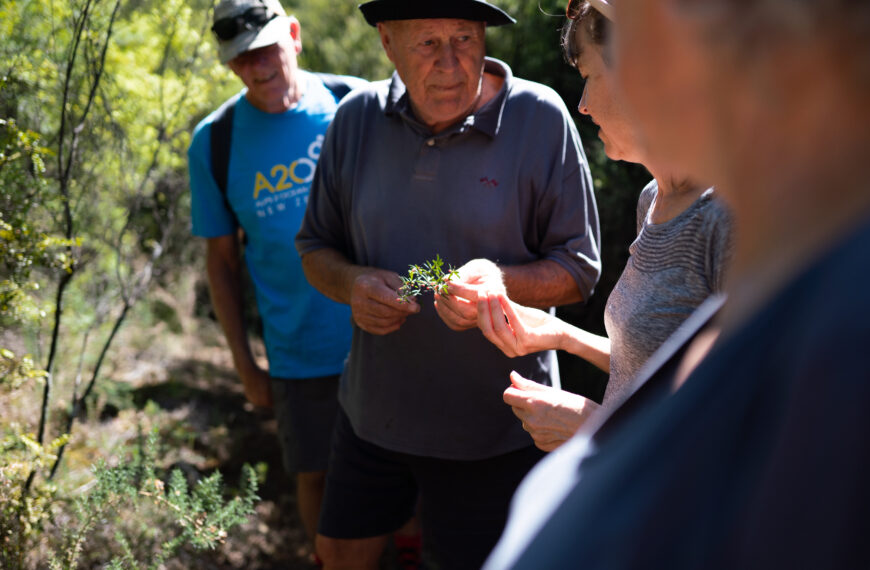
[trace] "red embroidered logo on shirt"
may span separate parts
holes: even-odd
[[[488,178],[489,177],[484,177],[479,180],[482,185],[492,188],[497,187],[499,184],[497,180]]]

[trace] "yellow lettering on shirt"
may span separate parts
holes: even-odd
[[[281,164],[276,164],[272,169],[270,173],[272,178],[275,178],[278,172],[281,172],[281,176],[276,186],[276,191],[288,189],[292,187],[292,183],[287,181],[288,173],[287,167]]]
[[[258,199],[259,194],[261,190],[266,189],[271,193],[273,193],[276,191],[265,177],[259,172],[257,172],[255,184],[254,195],[254,200]]]

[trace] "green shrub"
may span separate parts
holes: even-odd
[[[184,545],[189,545],[198,550],[212,549],[224,542],[231,527],[243,523],[252,510],[257,499],[257,481],[255,471],[247,465],[244,469],[240,495],[229,500],[224,499],[220,472],[216,472],[190,486],[181,470],[177,469],[168,474],[168,482],[159,476],[155,463],[156,435],[152,434],[141,450],[128,462],[111,467],[102,461],[95,466],[93,487],[73,501],[73,517],[62,532],[59,546],[55,547],[49,557],[52,569],[67,569],[107,564],[109,568],[158,568]]]
[[[47,566],[67,570],[98,565],[114,568],[157,568],[186,544],[197,550],[214,548],[223,542],[232,527],[245,521],[257,500],[257,475],[252,467],[244,466],[239,496],[225,500],[220,472],[216,472],[190,485],[180,470],[162,474],[157,465],[157,433],[153,432],[131,451],[129,459],[111,467],[102,459],[93,468],[93,479],[75,491],[63,491],[47,477],[61,447],[68,443],[68,436],[62,436],[44,447],[19,424],[0,422],[0,569],[13,570]],[[9,393],[28,382],[41,379],[46,373],[34,368],[31,358],[19,358],[3,348],[0,352],[0,392]]]

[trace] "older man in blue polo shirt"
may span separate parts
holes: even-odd
[[[504,525],[510,497],[521,477],[542,456],[502,398],[511,369],[544,384],[558,383],[558,370],[553,352],[508,359],[476,330],[476,300],[447,296],[402,303],[396,295],[409,264],[418,264],[438,256],[459,269],[459,279],[469,288],[503,288],[517,302],[542,308],[584,300],[590,295],[600,273],[598,218],[587,165],[576,129],[561,99],[549,88],[513,77],[507,64],[485,57],[485,26],[513,23],[506,13],[483,1],[418,2],[375,0],[360,6],[369,24],[376,25],[385,51],[397,69],[392,78],[350,95],[340,107],[326,137],[305,218],[296,242],[308,280],[328,297],[351,306],[354,324],[352,347],[339,390],[340,408],[317,547],[328,568],[375,568],[387,535],[412,515],[419,495],[424,538],[443,569],[479,568]]]

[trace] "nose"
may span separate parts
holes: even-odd
[[[587,90],[585,84],[582,94],[581,99],[578,105],[578,111],[582,114],[586,115],[590,115],[588,107],[588,103]]]
[[[450,41],[446,42],[442,42],[441,47],[439,50],[437,62],[439,67],[449,69],[454,67],[458,64],[458,59],[456,55],[456,50]]]

